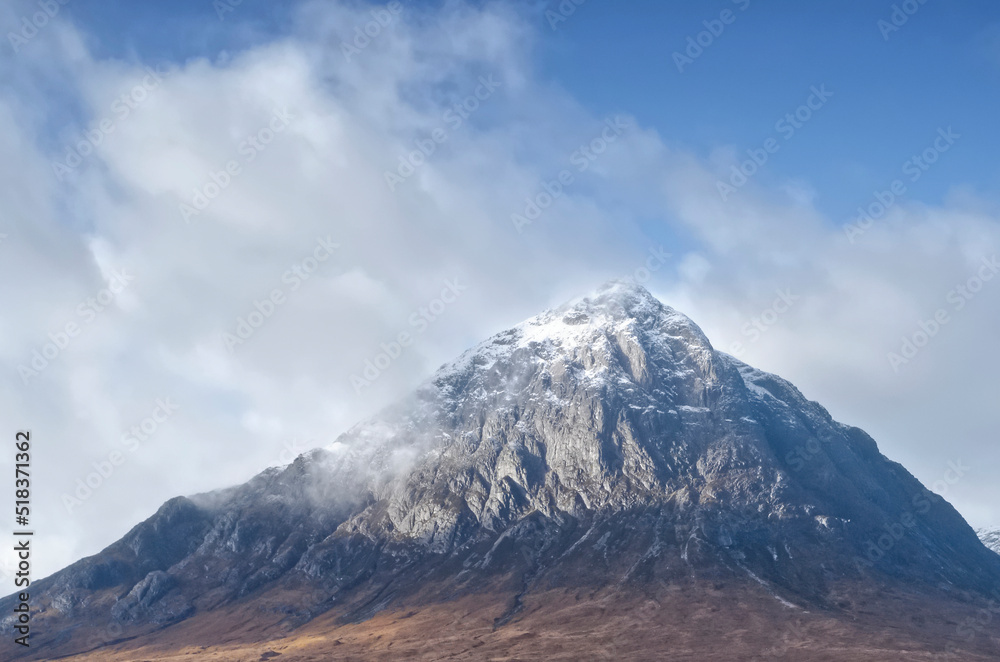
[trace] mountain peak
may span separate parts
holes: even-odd
[[[430,382],[437,384],[458,374],[463,375],[462,383],[467,387],[466,379],[476,380],[491,372],[523,375],[531,364],[541,362],[560,375],[568,368],[579,378],[609,377],[615,380],[623,371],[627,379],[648,382],[653,364],[662,371],[671,372],[684,364],[700,373],[711,373],[714,351],[707,337],[690,318],[662,303],[645,288],[633,281],[612,279],[590,293],[543,312],[491,337],[440,368]]]
[[[615,300],[621,303],[641,301],[658,305],[662,305],[644,286],[632,279],[615,278],[604,282],[595,290],[584,297],[593,300]]]
[[[872,611],[872,586],[917,596],[918,603],[938,605],[941,590],[957,604],[958,590],[984,598],[1000,588],[1000,557],[986,549],[957,511],[884,456],[865,432],[839,423],[787,382],[715,351],[698,326],[635,283],[611,280],[590,294],[517,324],[465,353],[407,399],[344,433],[330,446],[215,495],[174,501],[113,546],[31,586],[46,633],[70,632],[81,625],[122,627],[123,641],[191,617],[200,628],[236,606],[291,629],[329,609],[340,623],[362,621],[401,605],[452,604],[456,595],[495,600],[494,630],[533,611],[523,605],[558,591],[650,593],[646,604],[676,601],[681,584],[717,593],[723,585],[734,604],[745,600],[841,615],[846,627]],[[78,637],[44,640],[73,653],[86,644]],[[13,596],[0,603],[0,614],[15,614]],[[11,633],[15,617],[0,618],[0,632]],[[290,597],[306,595],[309,603],[289,603]]]
[[[662,303],[643,286],[630,279],[613,279],[606,282],[588,294],[572,299],[553,310],[559,311],[587,311],[604,314],[614,318],[633,317],[645,318],[650,314],[665,311],[675,311]]]

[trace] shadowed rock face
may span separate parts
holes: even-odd
[[[243,486],[170,502],[108,549],[33,585],[43,617],[64,626],[111,622],[138,631],[159,627],[282,587],[309,590],[310,600],[285,606],[294,625],[332,606],[350,607],[349,618],[364,619],[397,600],[433,587],[444,598],[495,582],[512,597],[498,627],[517,613],[526,593],[552,587],[678,580],[691,575],[737,577],[762,585],[782,602],[826,608],[845,604],[844,583],[905,583],[908,587],[987,594],[1000,589],[1000,557],[988,551],[956,511],[895,463],[885,459],[865,432],[839,423],[787,382],[714,350],[697,325],[636,287],[613,282],[592,295],[540,315],[489,339],[442,368],[410,398],[340,436],[331,446],[307,453],[285,468],[268,469]],[[0,602],[0,613],[10,613],[10,599]],[[83,645],[66,639],[66,651]]]

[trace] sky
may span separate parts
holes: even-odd
[[[1000,526],[996,416],[1000,304],[996,93],[1000,69],[1000,8],[988,2],[596,2],[286,2],[189,0],[121,4],[84,0],[12,1],[0,12],[0,294],[0,435],[31,430],[33,572],[37,579],[110,544],[172,497],[237,484],[337,435],[407,393],[442,364],[484,338],[614,278],[632,278],[700,325],[717,348],[790,380],[839,419],[871,433],[884,453],[952,502],[974,526]],[[403,332],[413,340],[373,377],[364,369]],[[8,445],[0,470],[12,476],[14,456]],[[0,511],[3,535],[15,527],[8,508]]]

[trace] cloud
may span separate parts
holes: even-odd
[[[948,291],[970,277],[997,245],[996,216],[966,191],[941,209],[899,204],[852,245],[838,222],[814,210],[809,185],[791,181],[770,189],[751,181],[724,203],[715,187],[730,165],[725,156],[678,152],[626,111],[598,117],[534,70],[533,53],[546,34],[503,5],[475,8],[454,2],[434,11],[407,6],[383,25],[364,4],[303,3],[290,30],[248,49],[175,63],[110,60],[93,55],[78,27],[55,20],[3,66],[14,72],[10,91],[0,92],[2,227],[0,278],[9,313],[0,323],[0,412],[6,422],[33,431],[38,577],[105,546],[168,498],[234,484],[287,459],[290,439],[327,445],[349,426],[408,392],[436,367],[479,340],[614,276],[633,274],[666,236],[676,237],[675,258],[647,284],[668,303],[694,317],[721,350],[742,341],[745,360],[791,379],[845,422],[866,426],[887,452],[932,484],[956,458],[997,467],[988,412],[996,397],[997,354],[990,351],[1000,282],[990,283],[909,363],[896,374],[885,357],[947,302]],[[125,448],[166,397],[178,408],[70,513],[63,503],[113,451]],[[947,495],[982,524],[1000,519],[989,475],[977,468]],[[359,395],[351,382],[384,344],[415,328],[413,314],[424,324],[411,345]],[[564,170],[574,178],[521,234],[511,222]],[[752,342],[742,330],[787,288],[799,298]],[[18,368],[27,365],[65,332],[65,346],[27,381]],[[467,289],[439,313],[421,314],[455,279]],[[381,26],[358,53],[344,50],[374,19]],[[385,173],[398,173],[402,158],[413,170],[391,190]],[[617,117],[629,125],[613,142],[600,140]],[[239,344],[226,343],[224,333],[239,337],[241,319],[253,329]],[[29,3],[10,6],[3,18],[15,21]],[[81,163],[56,173],[72,150]]]

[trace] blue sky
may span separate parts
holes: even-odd
[[[986,0],[926,1],[899,29],[883,33],[878,22],[891,20],[895,3],[721,0],[700,3],[646,0],[617,3],[588,0],[558,21],[550,12],[559,12],[560,2],[507,3],[539,28],[533,60],[540,76],[564,88],[597,116],[628,111],[672,145],[707,155],[720,148],[733,148],[741,156],[774,134],[774,123],[803,103],[813,85],[826,85],[834,97],[767,164],[758,176],[763,181],[798,180],[815,191],[815,205],[835,223],[843,223],[898,176],[903,162],[931,145],[938,128],[951,126],[962,140],[905,194],[910,201],[940,204],[953,186],[965,186],[995,201],[1000,171],[995,149],[1000,145],[1000,125],[995,120],[1000,84],[1000,6]],[[247,0],[222,13],[209,0],[116,4],[92,0],[75,0],[64,10],[93,37],[95,55],[177,61],[238,51],[290,33],[294,3]],[[728,9],[734,18],[680,73],[673,56]],[[404,3],[433,12],[441,2]]]
[[[1000,84],[1000,5],[986,2],[928,2],[885,41],[876,23],[891,16],[891,2],[751,2],[745,11],[728,2],[650,2],[586,3],[568,21],[559,24],[557,41],[544,56],[543,70],[596,110],[627,109],[659,130],[666,140],[705,153],[725,143],[743,149],[760,146],[778,118],[802,103],[811,85],[826,84],[835,96],[768,165],[766,176],[801,178],[816,189],[818,206],[838,220],[869,200],[873,189],[896,178],[903,161],[928,146],[938,127],[953,126],[962,136],[961,144],[911,190],[911,199],[938,203],[954,183],[965,183],[981,191],[996,191],[1000,169],[996,157],[1000,126],[995,120]],[[724,9],[735,7],[736,19],[680,74],[670,57]]]

